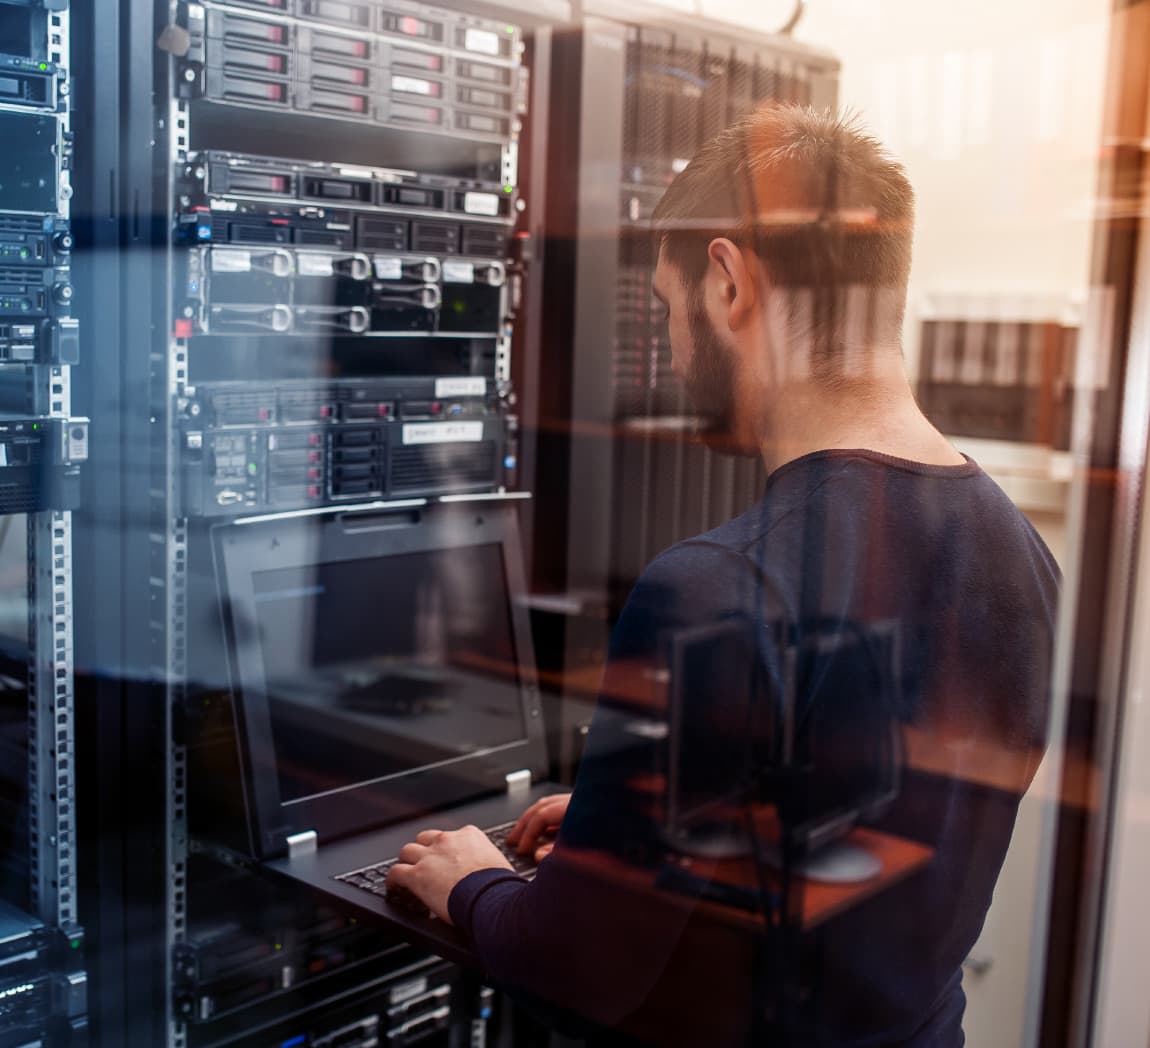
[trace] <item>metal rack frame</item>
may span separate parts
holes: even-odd
[[[188,863],[191,846],[188,822],[188,756],[184,733],[184,713],[187,691],[188,520],[177,516],[181,433],[173,406],[191,394],[188,339],[176,337],[172,299],[164,290],[173,286],[176,249],[166,217],[177,213],[175,174],[190,154],[189,103],[176,97],[178,58],[157,55],[157,114],[153,161],[156,174],[157,205],[154,233],[164,261],[155,267],[164,277],[156,293],[164,302],[157,327],[166,348],[151,355],[151,417],[153,446],[164,449],[153,464],[148,531],[156,569],[149,580],[153,663],[149,675],[162,695],[165,750],[164,786],[163,883],[163,1034],[167,1048],[187,1048],[190,1033],[174,991],[188,928]],[[513,330],[507,326],[495,340],[495,383],[511,382]],[[518,142],[510,142],[501,149],[501,173],[504,183],[517,183]],[[157,0],[157,15],[176,25],[179,5],[175,0]],[[514,493],[475,498],[521,497]],[[456,501],[466,496],[444,496],[444,501]]]
[[[29,894],[33,911],[61,941],[70,941],[77,949],[82,942],[78,897],[76,798],[72,511],[54,510],[27,514],[28,702]],[[52,419],[71,416],[71,370],[69,365],[25,365],[27,409]],[[70,72],[70,12],[47,11],[48,60]],[[65,78],[59,86],[60,108],[53,114],[61,126],[61,141],[68,144],[71,120],[71,82]],[[70,219],[71,180],[68,166],[61,157],[57,217]],[[53,972],[57,981],[66,981],[83,995],[87,977],[79,963],[74,969]],[[57,1000],[75,1000],[75,993],[58,993]]]

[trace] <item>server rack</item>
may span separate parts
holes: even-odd
[[[550,122],[567,133],[552,136],[548,168],[552,177],[543,339],[551,366],[540,385],[539,459],[533,481],[540,505],[555,509],[537,528],[533,575],[536,590],[560,596],[548,606],[559,611],[550,628],[564,640],[559,669],[600,661],[609,625],[645,563],[672,543],[716,525],[751,505],[762,489],[761,465],[719,456],[690,440],[690,409],[670,371],[670,344],[652,309],[649,216],[662,191],[704,141],[761,102],[779,100],[832,108],[837,102],[838,61],[832,56],[782,36],[739,34],[704,19],[686,20],[638,3],[588,6],[580,29],[559,41],[553,66],[555,83]],[[566,772],[573,768],[577,731],[564,729]]]
[[[126,1044],[235,1044],[299,1021],[309,1043],[355,1043],[351,1028],[321,1033],[327,1009],[375,993],[365,967],[420,965],[390,941],[364,947],[365,933],[301,900],[279,898],[251,876],[227,835],[198,837],[210,798],[195,774],[197,756],[229,747],[227,682],[202,667],[223,657],[212,634],[204,539],[211,522],[264,511],[298,512],[400,497],[519,497],[514,347],[533,337],[529,306],[539,296],[527,246],[541,219],[518,204],[542,175],[534,166],[519,180],[519,141],[539,155],[545,130],[520,134],[530,98],[546,97],[547,77],[518,80],[522,33],[534,71],[546,63],[551,19],[568,14],[562,5],[509,14],[504,6],[444,11],[406,3],[175,3],[123,0],[117,32],[108,32],[96,3],[86,7],[87,25],[105,45],[95,79],[115,57],[122,77],[105,103],[128,114],[85,158],[90,243],[116,250],[120,262],[107,336],[138,401],[97,381],[91,399],[120,410],[118,441],[103,448],[119,476],[117,527],[93,545],[118,544],[118,597],[125,624],[147,620],[144,638],[104,637],[120,650],[113,680],[93,683],[154,763],[127,753],[128,774],[98,755],[100,789],[117,776],[122,801],[152,778],[164,809],[119,816],[123,840],[140,840],[141,826],[154,816],[163,824],[162,852],[120,867],[132,900],[154,915],[163,940],[142,950],[147,970],[132,958],[133,915],[100,899],[101,943],[123,966],[100,974],[104,1033],[123,1027]],[[222,877],[295,929],[267,948],[248,927],[229,927],[209,903]],[[450,981],[452,1030],[470,1024],[471,1044],[493,1035],[490,993],[455,973]],[[482,468],[436,453],[447,441],[404,440],[409,424],[420,437],[446,426],[468,426],[493,451]],[[434,53],[403,38],[437,18],[449,44],[437,66],[395,70]],[[436,988],[424,1015],[397,1001],[406,1035],[445,1013]],[[370,466],[350,468],[341,437],[351,433],[372,451]],[[382,153],[404,141],[404,165],[382,161],[361,146],[368,130]],[[455,362],[415,374],[403,356],[416,344],[427,359]],[[112,212],[105,223],[99,193],[111,171]],[[95,592],[110,568],[92,565],[84,584]],[[146,592],[123,580],[146,564]],[[109,277],[95,270],[85,276],[94,292]],[[432,121],[423,132],[399,126],[410,119]],[[363,1032],[365,1045],[397,1014]],[[109,849],[101,846],[98,864],[115,867]],[[93,727],[109,736],[104,709]],[[326,373],[334,352],[344,373]],[[400,95],[423,96],[422,111]],[[147,484],[123,483],[125,469]]]
[[[79,332],[72,311],[70,196],[70,20],[66,2],[0,4],[0,126],[6,143],[0,180],[0,445],[0,510],[4,537],[10,545],[24,532],[26,557],[9,553],[9,580],[24,570],[26,628],[4,639],[0,773],[8,818],[0,852],[3,873],[0,909],[0,1044],[22,1044],[41,1039],[60,1045],[84,1043],[87,1022],[84,935],[78,916],[76,852],[73,648],[72,512],[79,502],[79,471],[88,449],[88,420],[71,416],[71,366],[78,362]]]
[[[447,74],[473,70],[454,56],[400,44],[406,35],[467,33],[448,18],[438,22],[413,5],[327,4],[282,4],[270,19],[236,4],[172,6],[168,125],[174,132],[165,158],[172,243],[168,253],[166,388],[162,393],[167,449],[165,660],[171,694],[167,794],[167,1045],[220,1044],[253,1038],[262,1012],[309,990],[308,977],[323,978],[330,998],[332,977],[316,965],[341,962],[335,976],[344,994],[355,977],[355,930],[300,899],[277,900],[301,943],[276,928],[268,957],[250,927],[221,933],[216,908],[199,901],[212,890],[189,823],[203,802],[189,750],[212,746],[213,720],[190,715],[214,699],[227,708],[226,681],[204,682],[190,662],[211,638],[198,637],[193,623],[208,602],[193,580],[204,553],[199,517],[382,500],[398,495],[397,460],[409,450],[391,438],[411,425],[442,430],[438,412],[458,412],[461,426],[480,428],[491,453],[481,463],[430,459],[405,467],[427,491],[490,490],[503,486],[498,459],[514,455],[502,447],[509,356],[504,255],[470,232],[499,235],[514,217],[516,72],[509,64],[483,66],[508,90],[491,94],[501,113],[489,117],[451,104],[471,90]],[[293,338],[325,358],[332,345],[322,336],[431,341],[452,317],[443,309],[452,265],[498,301],[479,313],[491,336],[478,349],[466,323],[458,341],[470,340],[458,372],[417,383],[306,379],[277,386],[269,400],[255,384],[263,367],[212,370],[215,343],[228,341],[227,357]],[[294,141],[356,122],[391,129],[404,122],[435,125],[467,165],[465,129],[492,141],[468,174],[508,189],[507,198],[454,179],[410,176],[370,162],[372,156],[326,151],[297,159],[271,135],[259,142],[255,157],[232,149],[230,119],[251,130],[244,111],[259,108]],[[369,1043],[379,1030],[361,1019],[323,1035],[309,1027],[311,1042]],[[396,945],[369,934],[361,955],[374,966],[394,965]],[[419,1018],[446,1025],[451,1015],[433,997]],[[263,926],[274,920],[267,892],[257,891],[253,904]],[[511,57],[519,37],[495,40],[497,58]],[[326,933],[335,940],[335,951],[313,957]],[[455,224],[474,213],[493,222]],[[387,375],[387,367],[373,364],[369,376]],[[492,28],[474,26],[488,44]],[[242,958],[229,970],[223,958]]]

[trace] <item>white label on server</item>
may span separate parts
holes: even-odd
[[[393,90],[430,96],[433,90],[433,85],[428,81],[412,77],[393,75],[391,80]]]
[[[251,272],[251,252],[231,249],[225,249],[215,248],[211,254],[211,268],[213,272],[230,273],[242,273]]]
[[[332,258],[326,255],[318,254],[301,253],[297,258],[297,265],[298,273],[303,276],[324,277],[332,277],[334,272]]]
[[[499,216],[499,197],[495,194],[476,192],[466,192],[464,196],[464,209],[466,213],[490,216]]]
[[[480,442],[483,438],[483,423],[479,421],[461,421],[444,423],[408,423],[403,425],[402,441],[404,445],[466,442]]]
[[[397,280],[403,277],[402,260],[394,257],[376,256],[373,260],[376,279],[387,280]]]
[[[484,377],[464,377],[458,378],[437,379],[435,385],[435,395],[436,399],[467,396],[482,396],[486,394],[486,381]]]
[[[339,165],[338,169],[341,174],[349,177],[364,178],[372,178],[376,170],[368,167],[364,167],[344,165]]]
[[[500,55],[499,38],[495,32],[470,28],[465,31],[465,40],[464,45],[467,50],[494,56]]]
[[[442,279],[444,283],[475,283],[475,268],[474,263],[444,260],[442,264]]]
[[[391,994],[391,1001],[393,1005],[402,1003],[410,999],[424,994],[428,988],[428,981],[426,977],[421,977],[393,987]]]

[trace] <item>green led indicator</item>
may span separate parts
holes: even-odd
[[[39,65],[39,69],[42,71],[47,71],[48,67],[47,63],[41,62]]]
[[[257,465],[254,463],[249,463],[247,467],[249,474],[254,476],[257,472]]]
[[[503,187],[506,194],[511,194],[514,190],[514,186],[509,184],[508,184]]]
[[[39,427],[38,423],[33,423],[33,429],[38,431]]]
[[[70,945],[73,950],[78,950],[81,946],[81,939],[74,939],[70,941]]]
[[[505,27],[506,34],[513,35],[515,31],[515,27],[510,25]]]

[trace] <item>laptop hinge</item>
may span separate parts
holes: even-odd
[[[316,852],[318,844],[318,837],[313,829],[287,836],[286,841],[288,848],[288,858],[295,859]]]
[[[530,769],[522,769],[506,774],[505,779],[508,793],[515,793],[526,792],[532,784],[532,773]]]

